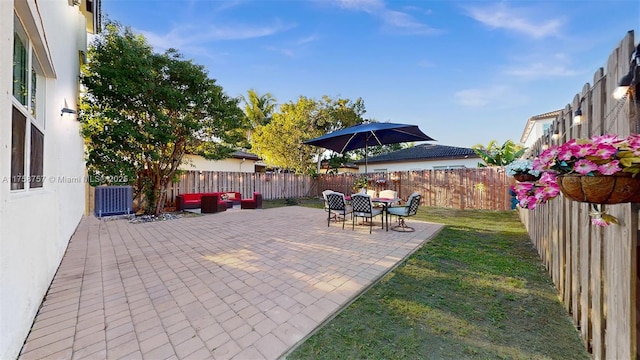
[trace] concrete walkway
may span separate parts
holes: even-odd
[[[352,231],[350,220],[343,229],[339,222],[327,227],[325,210],[294,206],[261,210],[233,210],[221,213],[150,223],[131,224],[126,220],[102,221],[93,217],[84,218],[75,233],[33,325],[19,359],[277,359],[284,356],[402,260],[441,230],[441,225],[408,220],[417,231],[411,233],[387,232],[377,227],[371,235],[367,226],[361,226]]]

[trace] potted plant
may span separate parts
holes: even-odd
[[[543,172],[541,178],[548,180],[546,186],[557,186],[560,192],[569,199],[592,204],[591,209],[592,223],[596,225],[605,226],[611,223],[616,223],[616,219],[600,210],[600,204],[614,204],[640,201],[640,177],[635,177],[640,171],[640,135],[634,134],[622,139],[613,134],[594,136],[588,139],[573,139],[561,145],[550,147],[542,152],[532,163],[532,169]],[[553,178],[547,178],[544,174],[553,174]],[[551,199],[547,197],[545,201]]]
[[[538,205],[546,203],[549,200],[554,198],[559,194],[560,190],[557,183],[555,174],[550,172],[545,172],[540,177],[538,181],[532,182],[519,182],[512,187],[512,190],[515,194],[520,206],[531,210],[535,209]]]
[[[533,168],[540,171],[553,172],[558,176],[557,180],[563,194],[573,200],[583,202],[602,204],[614,204],[632,201],[637,195],[640,190],[640,178],[635,177],[640,171],[640,135],[634,134],[621,140],[617,135],[610,135],[594,136],[589,139],[573,139],[561,145],[551,147],[541,153],[533,162]]]
[[[354,192],[358,192],[362,190],[360,189],[367,189],[368,187],[368,178],[365,176],[359,176],[355,181],[353,185],[353,190]]]
[[[505,166],[506,174],[509,176],[513,176],[516,180],[520,182],[531,181],[535,181],[539,179],[542,171],[532,169],[532,160],[528,159],[520,159],[514,161],[510,163]]]

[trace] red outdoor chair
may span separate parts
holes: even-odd
[[[261,193],[257,192],[253,192],[253,198],[251,199],[242,199],[241,202],[241,209],[262,209],[262,197]]]
[[[227,205],[225,201],[221,199],[219,194],[212,194],[210,195],[203,195],[201,198],[201,213],[213,213],[222,212],[227,210]]]

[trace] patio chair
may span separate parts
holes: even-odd
[[[381,190],[379,194],[379,198],[397,199],[397,191],[393,190]],[[389,206],[394,206],[397,204],[394,202],[392,202],[387,205]]]
[[[355,221],[357,217],[361,217],[365,219],[369,219],[370,234],[372,232],[373,222],[373,217],[380,215],[383,213],[382,209],[376,208],[374,207],[370,196],[365,194],[353,194],[351,197],[351,204],[353,208],[352,219],[352,230],[355,229]],[[382,218],[382,228],[384,228],[384,218]]]
[[[388,217],[390,215],[394,215],[398,216],[398,224],[393,227],[392,226],[392,230],[404,232],[410,232],[415,230],[411,227],[407,226],[405,222],[405,218],[413,216],[417,213],[418,207],[421,199],[421,195],[417,192],[413,192],[409,197],[405,206],[388,207],[386,212]],[[388,226],[389,220],[387,217],[387,230],[388,232]]]
[[[327,189],[322,192],[322,194],[324,201],[324,207],[325,211],[329,212],[329,207],[327,198],[327,194],[334,192],[333,190]],[[337,214],[333,214],[331,218],[335,220],[336,221],[338,221],[337,216]]]
[[[346,219],[346,215],[352,213],[352,207],[347,205],[346,200],[344,194],[336,192],[331,192],[326,195],[327,199],[328,209],[328,227],[330,226],[330,222],[332,217],[332,211],[337,215],[341,215],[344,217],[343,222],[343,230]]]
[[[210,194],[206,194],[201,197],[201,203],[200,207],[203,214],[208,213],[212,213],[223,212],[227,210],[227,205],[225,201],[220,199],[220,194],[214,193]]]
[[[252,199],[242,199],[240,203],[241,207],[241,209],[262,209],[262,196],[260,192],[255,192],[254,191]]]
[[[376,196],[376,191],[374,190],[369,190],[369,188],[366,192],[366,194],[370,196],[371,198],[375,198]]]

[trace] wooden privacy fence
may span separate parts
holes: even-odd
[[[637,299],[638,204],[603,205],[604,210],[618,218],[620,224],[603,228],[591,225],[588,204],[571,201],[561,196],[533,210],[520,210],[520,216],[567,309],[594,359],[633,359],[637,357],[638,334]],[[549,132],[530,149],[529,156],[534,158],[545,146],[562,144],[573,138],[587,138],[593,135],[616,134],[622,137],[639,132],[638,104],[628,99],[618,101],[610,97],[619,79],[629,71],[629,60],[634,47],[633,32],[629,32],[610,56],[607,63],[606,73],[602,68],[595,72],[592,85],[586,84],[557,118]],[[583,121],[578,124],[573,124],[573,113],[579,107],[583,111]],[[552,134],[557,131],[560,137],[555,139]]]
[[[493,167],[489,168],[439,170],[408,171],[384,173],[371,173],[366,175],[369,180],[369,188],[377,191],[388,189],[397,191],[400,198],[406,200],[413,191],[422,194],[421,206],[426,206],[464,209],[511,210],[511,197],[508,191],[513,182],[510,177],[506,176],[503,168]],[[315,196],[321,196],[322,190],[329,189],[347,194],[351,194],[358,190],[353,188],[356,179],[365,174],[324,174],[318,177]]]
[[[510,210],[512,196],[508,193],[513,181],[511,177],[506,176],[503,168],[493,167],[488,168],[439,170],[409,171],[386,173],[372,173],[365,175],[371,180],[369,187],[378,191],[388,189],[397,191],[400,198],[406,200],[413,191],[422,194],[421,205],[426,206],[465,209]],[[347,194],[355,192],[353,187],[356,179],[365,174],[323,174],[314,179],[310,176],[287,173],[251,173],[235,172],[187,171],[182,174],[177,182],[171,184],[167,190],[166,207],[175,206],[176,195],[188,193],[237,191],[241,193],[243,198],[251,198],[254,192],[260,192],[265,200],[308,197],[322,197],[322,190],[329,189]],[[88,186],[87,201],[87,214],[93,211],[93,198],[94,189]]]
[[[309,196],[314,181],[310,176],[287,173],[256,173],[234,172],[200,171],[189,171],[182,174],[178,182],[171,184],[167,192],[166,204],[172,207],[175,202],[175,196],[180,194],[191,193],[236,191],[241,193],[243,198],[251,198],[254,192],[260,192],[265,200],[304,197]]]
[[[506,176],[502,168],[480,168],[472,169],[432,170],[367,174],[371,181],[369,187],[379,190],[389,189],[398,191],[399,197],[406,200],[412,192],[417,191],[422,195],[422,205],[466,209],[507,210],[511,208],[511,198],[509,188],[513,180]],[[180,180],[169,187],[166,202],[167,206],[174,206],[176,195],[187,193],[238,191],[245,198],[250,198],[255,191],[261,192],[264,200],[307,197],[320,197],[323,190],[330,189],[348,194],[354,193],[353,185],[357,178],[364,174],[323,174],[314,179],[310,176],[285,173],[248,173],[234,172],[188,171],[181,175]],[[384,179],[384,183],[375,181]]]

